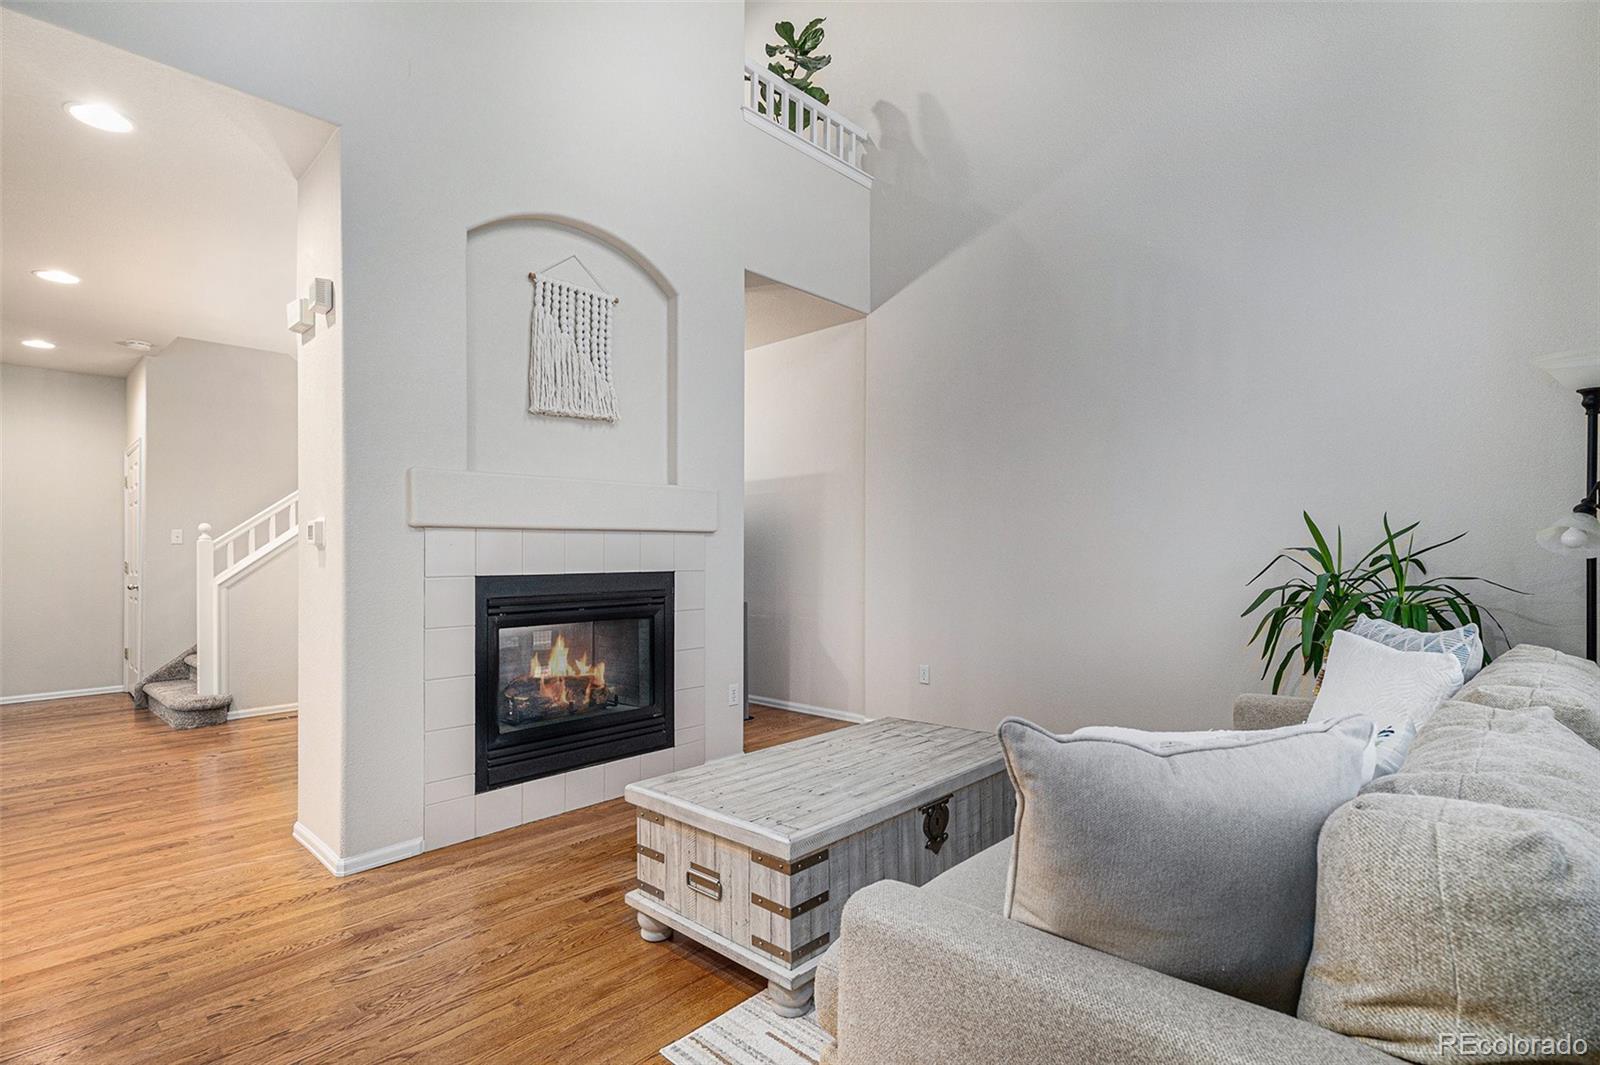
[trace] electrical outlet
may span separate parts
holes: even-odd
[[[923,664],[918,666],[918,680],[920,684],[927,685],[931,683],[931,678],[930,665]]]
[[[183,545],[183,531],[180,527],[179,529],[171,529],[168,542],[172,545]]]
[[[738,706],[740,702],[739,693],[739,686],[736,684],[729,684],[727,691],[727,706]]]

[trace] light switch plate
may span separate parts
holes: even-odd
[[[182,545],[184,541],[182,528],[171,529],[169,536],[169,543],[172,545]]]
[[[735,706],[739,705],[739,686],[736,684],[729,684],[727,691],[727,706]]]

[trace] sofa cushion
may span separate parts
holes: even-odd
[[[1595,747],[1600,749],[1600,666],[1585,659],[1565,654],[1550,648],[1524,644],[1513,648],[1487,666],[1457,694],[1456,699],[1505,710],[1520,710],[1541,706],[1549,707],[1557,720]]]
[[[1007,838],[949,869],[924,885],[924,889],[942,898],[948,898],[987,912],[1001,914],[1004,909],[1010,861],[1011,839]]]
[[[1000,724],[1000,736],[1018,802],[1005,914],[1017,921],[1164,973],[1273,1008],[1293,1011],[1311,939],[1318,833],[1327,814],[1356,794],[1364,780],[1374,725],[1367,718],[1354,718],[1182,741],[1055,735],[1015,717]]]
[[[1600,837],[1591,824],[1547,811],[1511,809],[1458,799],[1370,792],[1347,804],[1328,819],[1320,845],[1315,940],[1302,991],[1298,1015],[1321,1026],[1363,1040],[1405,1061],[1459,1062],[1461,1037],[1493,1041],[1512,1037],[1567,1036],[1600,1048],[1600,919]],[[1504,1061],[1549,1056],[1524,1052],[1474,1056],[1471,1060]],[[1453,1048],[1440,1036],[1457,1037]]]
[[[1461,799],[1520,809],[1543,809],[1600,824],[1600,753],[1556,720],[1547,706],[1523,710],[1505,710],[1454,700],[1440,708],[1421,731],[1399,774],[1378,778],[1364,790],[1368,793],[1412,794]]]
[[[822,955],[814,972],[813,993],[816,1023],[827,1033],[836,1038],[838,1033],[837,1020],[839,964],[840,953],[837,942]]]

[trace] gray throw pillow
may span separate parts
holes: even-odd
[[[1002,722],[999,732],[1017,798],[1016,829],[1006,896],[1006,917],[1158,971],[1281,1011],[1293,1012],[1312,940],[1319,831],[1332,811],[1355,796],[1365,780],[1374,724],[1362,716],[1261,731],[1225,732],[1164,741],[1127,737],[1056,735],[1017,717]]]

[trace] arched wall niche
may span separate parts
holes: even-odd
[[[676,291],[661,271],[636,248],[608,232],[575,219],[547,214],[527,214],[496,219],[469,229],[466,244],[468,469],[616,482],[677,484],[676,432],[677,346]],[[527,273],[545,270],[574,254],[620,302],[614,311],[613,370],[620,417],[613,423],[534,415],[527,410],[528,334],[531,288]],[[592,284],[576,263],[566,262],[553,275],[580,284]]]

